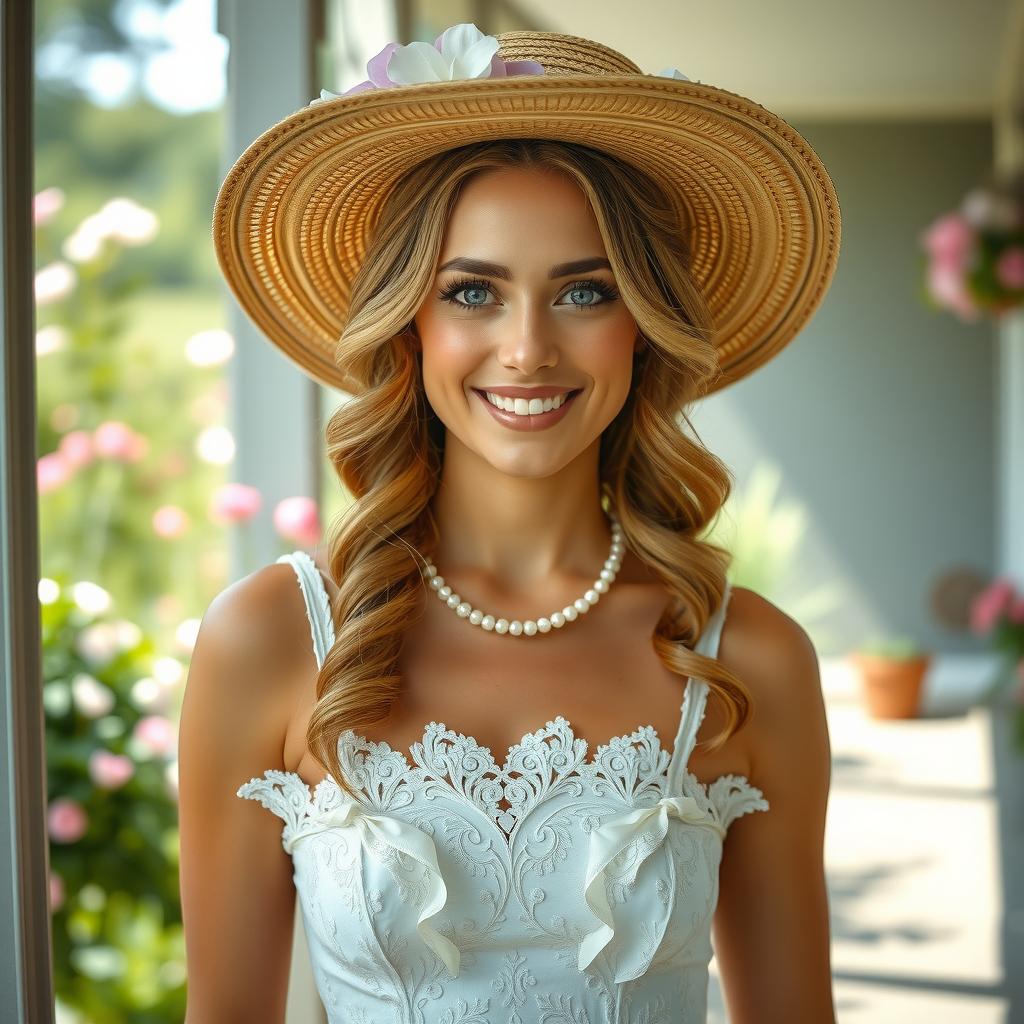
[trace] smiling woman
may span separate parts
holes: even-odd
[[[770,313],[796,273],[831,275],[831,231],[820,238],[803,219],[835,201],[822,167],[782,121],[763,122],[774,144],[818,172],[800,182],[753,182],[772,162],[722,150],[738,97],[676,77],[648,76],[601,43],[544,33],[483,37],[470,25],[443,35],[422,67],[441,82],[395,85],[416,66],[415,53],[390,43],[355,93],[313,105],[256,141],[224,184],[214,219],[222,266],[248,311],[308,370],[320,365],[323,325],[338,322],[328,375],[345,382],[354,396],[330,417],[326,451],[354,501],[318,559],[298,551],[255,573],[212,605],[197,641],[182,719],[182,866],[196,1022],[281,1005],[282,949],[290,902],[299,893],[319,991],[332,1021],[646,1020],[705,1021],[712,924],[716,927],[733,1024],[833,1021],[821,846],[828,785],[828,739],[814,653],[803,630],[767,601],[728,582],[729,553],[703,537],[730,492],[729,469],[686,428],[688,404],[762,362],[814,305],[806,296]],[[269,198],[298,165],[310,176],[280,193],[311,197],[289,222]],[[227,799],[226,779],[275,814]],[[455,66],[471,67],[480,82],[444,79]],[[741,189],[754,193],[749,204],[719,201]],[[542,68],[518,78],[509,69],[526,60]],[[204,966],[203,948],[219,950],[216,972]]]

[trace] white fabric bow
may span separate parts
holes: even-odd
[[[585,878],[584,897],[591,910],[602,923],[585,936],[580,945],[578,967],[584,971],[614,936],[614,923],[606,892],[605,871],[608,864],[630,846],[647,830],[648,834],[639,844],[639,854],[626,872],[625,884],[633,884],[641,865],[662,843],[667,833],[669,816],[714,828],[724,839],[725,829],[702,809],[693,797],[663,797],[653,806],[634,809],[605,820],[591,831],[588,861]]]
[[[444,908],[447,898],[447,889],[440,872],[433,840],[419,828],[394,817],[367,813],[357,801],[349,800],[324,814],[308,820],[301,831],[291,837],[283,846],[290,853],[297,840],[328,830],[356,828],[362,847],[397,876],[398,871],[396,851],[411,857],[423,867],[428,885],[427,895],[418,918],[417,931],[421,938],[443,961],[453,978],[458,976],[461,958],[459,948],[426,921]]]

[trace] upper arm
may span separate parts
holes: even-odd
[[[770,810],[737,818],[728,829],[720,870],[720,896],[713,923],[713,942],[731,1024],[831,1024],[835,1019],[831,980],[829,911],[824,866],[824,834],[831,770],[831,751],[816,652],[804,629],[775,606],[749,591],[732,608],[721,640],[721,658],[750,688],[755,706],[751,729],[751,782],[763,791]]]
[[[213,600],[205,613],[193,651],[180,717],[179,767],[180,884],[188,970],[188,1024],[259,1024],[284,1021],[295,907],[291,860],[281,846],[281,819],[235,793],[241,784],[271,768],[281,768],[289,691],[289,661],[281,639],[283,587],[296,588],[291,567],[276,564],[261,569],[227,588]]]

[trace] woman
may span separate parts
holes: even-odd
[[[685,429],[687,405],[770,359],[806,321],[828,287],[838,248],[838,208],[829,178],[804,140],[757,104],[679,75],[646,76],[622,55],[587,40],[536,32],[488,37],[458,25],[431,46],[390,44],[368,66],[370,79],[341,98],[328,94],[262,135],[238,161],[218,196],[214,235],[225,276],[249,314],[308,373],[355,395],[330,418],[327,452],[354,502],[316,560],[298,551],[228,587],[208,608],[195,648],[182,713],[180,751],[181,877],[189,966],[189,1022],[282,1021],[298,892],[318,988],[331,1022],[704,1021],[712,937],[732,1024],[833,1022],[822,845],[831,758],[815,652],[802,628],[761,596],[727,582],[728,552],[700,538],[730,493],[729,469]]]

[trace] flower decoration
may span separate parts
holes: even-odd
[[[363,91],[414,84],[480,78],[502,78],[507,76],[544,74],[544,68],[539,62],[528,60],[505,61],[497,55],[499,45],[497,37],[483,34],[473,23],[462,23],[448,28],[431,44],[417,40],[405,45],[394,42],[389,43],[367,62],[368,79],[339,94],[324,90],[310,105]]]
[[[983,313],[997,319],[1024,304],[1024,181],[1023,177],[997,181],[973,189],[964,197],[959,208],[937,217],[920,235],[920,245],[926,253],[925,280],[927,297],[934,306],[952,311],[964,322],[977,322]]]

